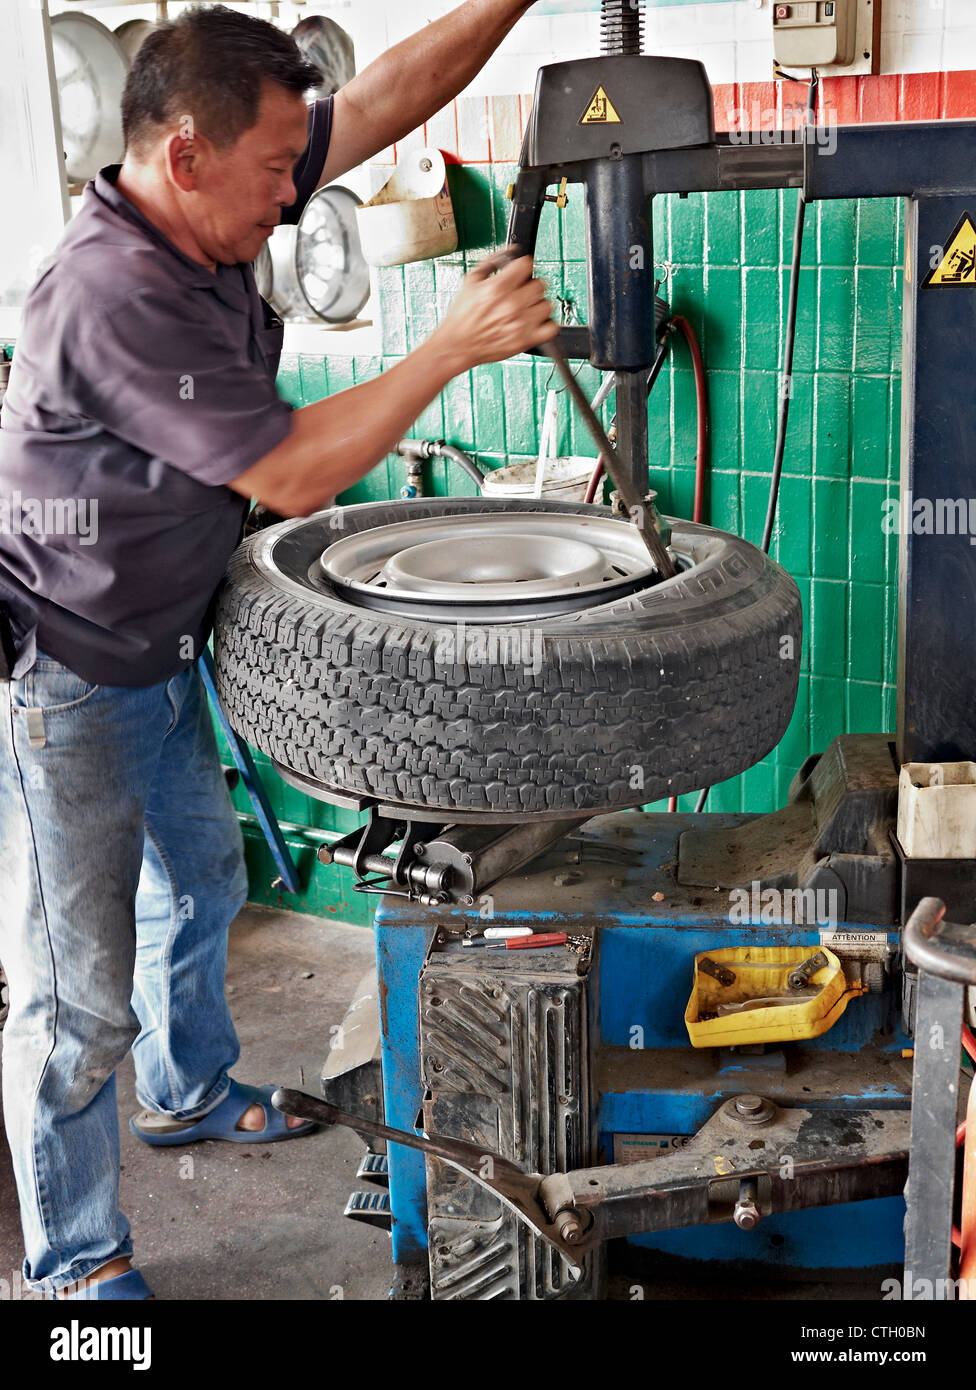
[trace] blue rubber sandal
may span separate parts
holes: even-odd
[[[312,1120],[289,1130],[286,1117],[272,1106],[271,1097],[276,1087],[272,1084],[254,1087],[232,1079],[228,1093],[216,1107],[198,1120],[182,1122],[146,1109],[130,1119],[130,1129],[141,1140],[150,1146],[179,1146],[207,1139],[216,1139],[249,1144],[276,1142],[304,1136],[318,1127]],[[264,1111],[265,1121],[263,1129],[257,1131],[241,1130],[236,1127],[243,1114],[253,1104],[259,1104]]]
[[[146,1300],[155,1297],[138,1270],[132,1269],[107,1280],[92,1282],[78,1291],[63,1296],[59,1301],[105,1301]],[[55,1299],[52,1294],[49,1299]]]

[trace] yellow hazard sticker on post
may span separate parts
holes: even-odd
[[[620,117],[609,98],[602,84],[597,90],[578,123],[582,125],[597,124],[622,123]]]
[[[976,226],[970,214],[966,212],[960,221],[946,249],[936,248],[933,253],[933,266],[923,283],[922,288],[939,288],[976,287]]]

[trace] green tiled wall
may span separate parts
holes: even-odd
[[[801,682],[795,717],[782,743],[763,763],[713,791],[709,809],[764,811],[784,802],[792,775],[809,752],[822,749],[837,733],[890,728],[894,719],[896,544],[882,532],[883,501],[897,492],[902,254],[899,204],[889,201],[823,203],[807,209],[793,398],[773,555],[793,574],[803,593],[805,624]],[[796,198],[794,192],[756,192],[665,197],[655,200],[655,257],[671,274],[665,294],[699,335],[710,380],[710,467],[707,521],[758,543],[765,515],[775,436],[779,354],[786,303]],[[298,406],[377,374],[425,337],[456,290],[468,262],[504,240],[512,166],[467,165],[450,170],[463,251],[448,258],[380,272],[382,357],[285,358],[278,383],[283,395]],[[415,425],[415,435],[448,438],[490,467],[533,456],[538,446],[540,403],[550,366],[527,357],[478,369],[455,382]],[[691,515],[696,441],[694,381],[686,348],[677,340],[650,399],[651,469],[666,513]],[[551,289],[586,320],[586,285],[581,193],[562,212],[547,208],[537,247],[537,268]],[[331,870],[315,872],[307,906],[364,921],[370,906]],[[349,828],[348,819],[268,779],[285,821],[322,828]],[[403,479],[403,461],[391,457],[342,497],[347,502],[396,497]],[[429,492],[470,494],[475,487],[455,466],[438,462],[425,479]],[[562,412],[560,450],[590,456],[595,452],[582,427]],[[264,898],[272,873],[254,846],[255,896]],[[586,365],[579,379],[592,396],[599,376]]]

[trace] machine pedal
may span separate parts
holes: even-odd
[[[359,1191],[352,1193],[345,1206],[344,1216],[376,1226],[387,1231],[392,1230],[392,1213],[389,1192],[385,1190],[377,1192]]]
[[[357,1178],[366,1180],[384,1188],[389,1186],[389,1167],[387,1155],[368,1151],[364,1155],[357,1170]]]

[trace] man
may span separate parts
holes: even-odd
[[[320,79],[289,38],[266,22],[216,7],[189,10],[144,41],[123,98],[125,163],[102,170],[28,299],[0,430],[0,496],[43,499],[60,518],[87,516],[88,526],[10,528],[0,536],[0,597],[10,617],[4,640],[8,679],[0,685],[0,955],[9,977],[10,1009],[4,1040],[4,1109],[21,1206],[28,1285],[51,1294],[123,1299],[152,1296],[131,1260],[130,1226],[118,1210],[118,1136],[114,1069],[132,1047],[142,1112],[131,1125],[145,1142],[183,1145],[205,1136],[260,1143],[299,1135],[269,1104],[271,1087],[244,1088],[228,1076],[240,1050],[223,995],[227,929],[247,893],[240,834],[228,797],[195,664],[209,634],[212,598],[252,497],[288,516],[317,509],[380,461],[454,375],[545,341],[558,331],[528,262],[495,261],[470,275],[450,312],[425,344],[376,380],[293,412],[274,391],[283,331],[257,294],[250,264],[279,220],[296,221],[312,192],[412,130],[465,86],[529,5],[522,0],[471,0],[373,64],[334,97],[306,108],[303,93]]]

